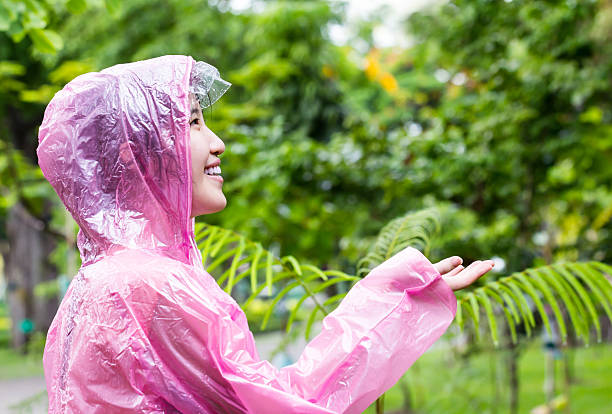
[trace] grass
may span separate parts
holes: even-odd
[[[0,380],[4,380],[22,378],[43,375],[42,360],[42,351],[44,347],[44,335],[39,333],[34,335],[27,355],[22,352],[16,351],[10,347],[10,321],[6,304],[4,301],[0,300]]]
[[[42,358],[41,354],[33,355],[31,354],[25,355],[12,349],[0,348],[0,380],[16,379],[21,378],[43,375]]]
[[[423,413],[481,413],[500,414],[509,413],[508,372],[505,363],[506,353],[502,351],[488,351],[475,356],[465,362],[457,361],[450,352],[440,349],[432,349],[421,357],[398,383],[385,394],[385,413],[403,413],[404,395],[402,387],[407,390],[413,403],[414,412]],[[612,385],[610,374],[612,370],[612,347],[608,343],[584,348],[571,350],[574,360],[573,364],[574,382],[570,389],[569,405],[573,413],[590,414],[612,412]],[[535,407],[545,403],[545,394],[543,389],[545,368],[545,355],[539,341],[534,341],[521,352],[518,363],[519,379],[519,413],[528,413]],[[556,379],[556,396],[563,394],[563,375],[561,363],[557,360]],[[374,404],[365,413],[375,413]]]

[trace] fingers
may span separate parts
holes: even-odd
[[[471,284],[483,275],[492,269],[494,265],[493,261],[489,260],[483,261],[478,260],[467,267],[462,273],[463,278],[467,283],[466,287]]]
[[[492,269],[494,265],[493,261],[490,260],[482,261],[477,260],[464,269],[450,277],[450,275],[443,275],[443,278],[453,290],[457,290],[462,289],[470,285],[483,275]]]
[[[463,265],[459,265],[449,272],[448,272],[443,276],[453,276],[457,274],[463,270],[464,268],[464,266]]]
[[[458,256],[454,256],[444,259],[437,263],[433,265],[440,274],[443,275],[453,270],[462,263],[462,259]]]

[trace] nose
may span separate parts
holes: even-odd
[[[215,154],[217,156],[221,154],[225,151],[225,147],[224,143],[214,132],[210,131],[213,136],[213,138],[210,147],[211,153]]]

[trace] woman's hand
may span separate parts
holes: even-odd
[[[433,265],[453,291],[462,289],[470,285],[475,281],[493,268],[494,264],[492,260],[488,260],[482,261],[478,260],[472,263],[466,269],[462,265],[462,259],[456,255],[442,260],[439,262]]]

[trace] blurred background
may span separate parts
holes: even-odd
[[[437,208],[444,222],[429,254],[432,261],[459,254],[465,262],[492,257],[497,263],[490,280],[535,266],[566,261],[612,261],[612,0],[304,1],[226,0],[0,0],[0,367],[0,412],[46,412],[46,396],[41,359],[47,329],[80,262],[75,242],[77,228],[36,164],[37,135],[47,102],[76,75],[118,64],[169,54],[185,54],[214,65],[233,86],[220,101],[204,113],[205,121],[227,145],[222,163],[228,204],[225,211],[198,219],[236,231],[281,255],[292,255],[325,269],[338,269],[353,275],[383,225],[408,211]],[[612,413],[612,330],[608,319],[602,318],[602,341],[588,346],[571,336],[563,346],[555,335],[520,336],[519,344],[458,341],[459,332],[452,328],[386,395],[385,412],[408,413]],[[264,356],[284,355],[289,362],[300,343],[280,333],[282,311],[261,338]],[[247,311],[253,329],[261,312]]]

